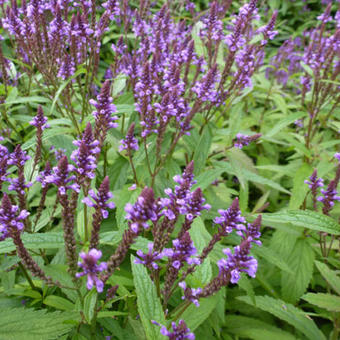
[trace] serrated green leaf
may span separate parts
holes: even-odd
[[[43,144],[49,139],[55,136],[62,135],[67,135],[71,133],[72,131],[72,129],[71,128],[59,127],[58,128],[50,129],[45,130],[42,136],[42,140]],[[35,136],[33,137],[22,145],[22,149],[25,150],[26,150],[35,146],[36,144],[36,138]]]
[[[157,295],[156,288],[154,284],[150,278],[148,273],[146,269],[143,265],[134,263],[135,257],[131,255],[131,263],[137,298],[137,303],[138,309],[145,332],[148,340],[152,340],[165,339],[165,337],[160,334],[160,330],[159,326],[153,324],[150,320],[154,320],[160,324],[165,325],[165,319],[162,307],[159,299]]]
[[[96,289],[93,289],[87,293],[84,299],[84,310],[83,310],[86,321],[90,324],[94,316],[94,314],[97,302],[97,293]]]
[[[216,307],[218,302],[223,297],[223,291],[221,290],[216,294],[208,298],[201,299],[199,302],[201,306],[197,307],[192,304],[189,306],[181,316],[181,319],[185,320],[186,323],[190,330],[193,331],[198,327],[206,320]]]
[[[325,264],[321,262],[317,261],[315,261],[316,266],[324,278],[330,285],[334,290],[336,293],[340,295],[340,278],[336,273],[335,271],[329,269],[329,267]]]
[[[322,293],[308,293],[301,297],[311,304],[312,304],[325,309],[332,312],[340,312],[340,297],[335,295]]]
[[[199,142],[195,150],[194,157],[193,156],[194,166],[194,170],[195,174],[200,174],[202,171],[205,165],[206,160],[208,156],[209,150],[211,146],[212,140],[212,132],[210,126],[211,125],[207,125],[203,131],[203,133],[200,138]]]
[[[69,83],[74,79],[80,75],[83,74],[87,73],[87,69],[83,68],[80,68],[70,77],[63,82],[58,89],[54,97],[50,110],[49,115],[52,115],[55,106],[62,92]]]
[[[63,237],[61,233],[53,232],[44,233],[32,234],[24,233],[21,235],[24,244],[26,248],[31,249],[52,249],[59,248],[64,246],[64,241]],[[0,243],[0,254],[7,253],[12,251],[16,249],[13,243],[12,239],[8,238]]]
[[[284,271],[293,274],[292,270],[284,259],[276,252],[273,249],[263,246],[259,247],[256,247],[252,250],[254,254],[263,258],[268,261],[268,262],[273,264],[279,268]]]
[[[275,228],[275,223],[283,223],[290,224],[297,227],[305,228],[321,232],[324,232],[335,235],[340,235],[340,225],[330,217],[313,211],[307,210],[289,210],[275,213],[266,213],[262,214],[262,223],[265,225],[271,226]]]
[[[24,308],[15,308],[11,309],[0,309],[0,340],[48,340],[57,339],[70,331],[74,325],[65,323],[68,319],[73,319],[76,315],[69,313],[55,312],[51,313],[47,313],[43,310],[36,310]]]
[[[297,308],[290,304],[284,302],[284,301],[267,296],[256,296],[256,305],[253,304],[250,297],[246,296],[237,297],[237,299],[246,303],[254,306],[264,311],[268,312],[272,314],[278,318],[285,321],[293,326],[298,330],[304,334],[309,340],[326,340],[326,339],[322,332],[318,328],[315,324],[313,320],[308,317],[303,311]]]
[[[293,274],[287,273],[282,273],[282,278],[281,282],[282,290],[282,295],[285,300],[291,303],[295,303],[303,294],[306,290],[312,278],[314,261],[315,254],[306,239],[299,239],[296,243],[294,248],[289,257],[287,261],[289,266],[293,270]]]
[[[293,185],[292,194],[290,198],[289,205],[289,209],[293,210],[295,209],[299,209],[304,200],[309,189],[308,185],[307,185],[303,182],[309,177],[312,172],[312,168],[309,164],[305,163],[302,164],[302,165],[295,174],[293,181]]]
[[[275,124],[274,128],[269,131],[264,137],[264,138],[268,138],[272,137],[276,134],[281,130],[287,126],[291,124],[297,120],[302,118],[307,114],[304,112],[297,112],[289,115],[278,122],[276,123]]]
[[[243,338],[244,337],[255,340],[271,340],[275,339],[284,340],[296,340],[295,336],[276,327],[272,325],[257,319],[249,317],[238,315],[227,315],[226,317],[225,324],[228,331]]]
[[[66,299],[55,295],[48,295],[43,301],[44,304],[61,310],[70,311],[74,310],[75,305],[73,303]]]

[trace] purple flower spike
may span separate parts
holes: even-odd
[[[57,167],[53,167],[53,173],[50,175],[46,176],[45,181],[47,183],[51,183],[55,184],[58,188],[58,192],[62,195],[66,195],[66,193],[67,189],[71,189],[79,193],[80,189],[80,188],[78,184],[74,183],[70,184],[70,182],[74,181],[76,178],[75,174],[70,176],[70,172],[75,170],[74,166],[68,164],[67,156],[63,156],[58,163]]]
[[[113,199],[113,195],[109,190],[109,180],[108,176],[106,176],[103,181],[98,191],[98,194],[95,194],[94,190],[89,190],[89,195],[90,197],[86,197],[81,201],[90,207],[94,207],[97,211],[97,209],[100,209],[102,217],[105,219],[107,218],[109,214],[107,209],[112,209],[116,208],[114,202],[108,202],[112,197]],[[91,196],[92,200],[90,199]]]
[[[313,174],[309,177],[309,180],[305,180],[304,183],[307,184],[312,191],[313,192],[315,191],[316,193],[317,188],[325,186],[324,185],[324,181],[322,178],[318,178],[317,175],[317,170],[314,170]]]
[[[261,137],[261,134],[256,134],[252,136],[244,135],[240,133],[239,132],[236,136],[236,140],[234,143],[234,147],[241,149],[245,146],[249,145],[251,142],[255,141]]]
[[[176,239],[172,241],[173,245],[173,253],[167,252],[167,256],[171,259],[171,265],[177,270],[183,267],[185,263],[190,264],[188,265],[196,264],[196,265],[200,263],[198,258],[196,257],[197,251],[192,240],[191,241],[190,234],[186,231],[180,239]]]
[[[20,145],[17,145],[14,150],[12,154],[11,152],[8,162],[9,165],[15,165],[19,168],[23,167],[25,165],[26,161],[30,159],[30,155],[29,157],[26,152],[22,150]]]
[[[28,123],[33,126],[34,126],[38,129],[43,130],[50,127],[47,123],[48,118],[44,116],[44,113],[41,106],[39,105],[37,110],[37,114],[33,119],[33,120]]]
[[[158,326],[162,326],[160,332],[163,335],[167,337],[171,340],[181,340],[186,339],[193,340],[195,339],[195,335],[190,330],[187,326],[184,320],[179,320],[178,325],[178,327],[175,322],[171,323],[173,331],[169,331],[166,327],[161,325],[157,322],[156,321],[152,321],[152,323],[158,325]]]
[[[148,253],[145,254],[140,250],[137,251],[137,255],[140,257],[135,260],[136,265],[137,264],[144,264],[147,268],[157,270],[159,267],[157,263],[155,262],[160,260],[163,258],[163,254],[156,251],[153,251],[154,244],[149,242],[148,247]]]
[[[107,130],[110,128],[114,128],[119,125],[115,122],[119,117],[112,115],[117,111],[116,106],[112,103],[113,99],[110,95],[110,90],[111,84],[109,80],[106,80],[103,85],[99,94],[96,101],[92,99],[88,102],[96,108],[96,110],[92,112],[96,122],[95,132],[94,134],[96,139],[100,140],[100,146],[101,146],[106,136]]]
[[[138,197],[137,202],[133,205],[129,203],[125,205],[125,210],[127,213],[126,217],[131,223],[131,229],[134,233],[138,233],[140,226],[147,230],[149,227],[148,221],[150,220],[154,223],[158,218],[158,213],[157,215],[158,210],[157,206],[155,202],[153,189],[145,187],[142,192],[140,196]]]
[[[178,284],[184,291],[184,295],[182,296],[182,300],[186,300],[184,299],[191,301],[197,307],[199,307],[200,306],[198,298],[202,291],[202,289],[200,288],[189,288],[187,287],[185,282],[183,281]]]
[[[137,151],[139,148],[138,144],[138,140],[134,137],[134,133],[135,123],[132,123],[129,129],[128,130],[126,137],[120,141],[121,145],[119,147],[119,151],[127,150],[129,151],[133,150]]]
[[[233,201],[233,202],[231,206],[226,210],[218,210],[218,211],[221,216],[214,219],[214,224],[218,224],[222,227],[224,234],[228,234],[232,232],[234,229],[239,231],[245,229],[244,225],[245,221],[244,217],[241,216],[241,212],[239,208],[239,202],[237,198]]]
[[[24,224],[22,221],[26,219],[29,214],[26,210],[19,211],[19,207],[15,205],[12,205],[8,196],[5,192],[2,199],[2,203],[0,209],[0,242],[10,236],[10,229],[13,228],[17,229],[18,231],[22,231],[24,228]]]
[[[92,132],[92,128],[89,122],[84,132],[81,140],[77,140],[72,143],[79,148],[73,151],[70,158],[77,164],[75,170],[78,174],[80,178],[80,182],[83,182],[85,178],[93,179],[95,176],[94,170],[97,168],[96,161],[96,156],[100,151],[99,145],[99,141],[94,139]]]
[[[81,252],[79,255],[84,262],[78,262],[78,266],[82,268],[84,272],[77,273],[76,276],[78,278],[87,275],[87,289],[91,290],[95,284],[98,293],[102,293],[105,284],[98,277],[98,273],[99,273],[107,269],[107,265],[105,262],[101,262],[98,266],[97,261],[102,257],[102,252],[96,249],[92,249],[86,254],[85,252]]]

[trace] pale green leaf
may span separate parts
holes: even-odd
[[[293,273],[282,272],[282,278],[281,282],[283,298],[290,303],[294,303],[303,295],[307,288],[312,278],[315,254],[311,247],[306,239],[299,239],[296,243],[294,248],[287,260],[289,267],[292,269]]]
[[[312,304],[325,309],[332,312],[340,312],[340,297],[335,295],[330,294],[318,293],[307,293],[301,298]]]
[[[254,306],[264,311],[268,312],[272,314],[278,318],[285,321],[293,326],[298,330],[304,334],[309,340],[326,340],[326,339],[322,332],[318,328],[312,319],[311,319],[301,310],[297,308],[290,304],[284,302],[284,301],[267,296],[256,296],[256,306],[252,301],[250,297],[246,296],[237,297],[237,299]]]
[[[137,303],[138,309],[143,326],[148,340],[166,339],[160,334],[160,330],[159,326],[153,324],[151,321],[152,319],[160,324],[165,325],[165,319],[162,307],[159,299],[157,295],[156,288],[154,284],[150,278],[148,273],[146,269],[143,265],[134,263],[135,258],[131,255],[131,263],[137,298]]]
[[[324,278],[330,285],[334,290],[336,293],[340,295],[340,278],[336,273],[335,271],[329,269],[329,267],[325,264],[321,262],[317,261],[315,261],[316,266]]]

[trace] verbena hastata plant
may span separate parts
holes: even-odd
[[[212,209],[203,196],[203,191],[221,172],[205,183],[195,182],[194,171],[201,174],[207,160],[215,121],[224,126],[220,119],[228,117],[228,110],[252,84],[252,75],[263,62],[265,45],[277,35],[274,29],[277,13],[262,27],[258,22],[257,1],[253,0],[239,8],[227,24],[223,21],[232,1],[212,1],[205,12],[199,13],[192,2],[168,3],[157,9],[148,1],[142,1],[136,8],[125,1],[35,1],[0,1],[3,46],[0,50],[2,122],[11,130],[2,131],[0,150],[0,182],[1,188],[0,229],[4,274],[2,281],[5,294],[29,297],[23,303],[41,310],[24,309],[28,318],[22,318],[15,299],[4,300],[14,321],[19,318],[27,339],[48,339],[57,337],[98,339],[128,336],[142,338],[194,339],[193,332],[219,304],[223,308],[225,286],[237,284],[246,275],[255,278],[258,262],[250,253],[253,244],[260,245],[260,216],[247,223],[240,210],[238,197],[228,207],[224,199]],[[233,131],[224,149],[241,149],[260,138],[261,134]],[[115,32],[110,66],[100,59],[109,52],[104,43],[112,39],[110,32]],[[18,338],[22,330],[10,328],[4,321],[0,333]],[[231,235],[234,247],[225,248],[220,244]],[[183,150],[190,143],[195,145],[197,137],[201,141],[198,149]],[[188,19],[176,19],[171,13],[184,12]],[[35,116],[27,115],[28,103]],[[47,308],[64,312],[45,313]],[[132,269],[133,279],[126,273]],[[17,267],[22,275],[15,276]]]

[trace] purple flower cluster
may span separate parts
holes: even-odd
[[[10,236],[10,232],[12,228],[14,228],[19,231],[22,231],[24,228],[24,223],[22,222],[26,219],[29,214],[26,210],[19,211],[19,207],[15,205],[12,205],[8,196],[5,192],[2,199],[2,203],[0,209],[0,242]]]
[[[204,199],[201,196],[201,199],[193,199],[193,194],[191,191],[191,187],[197,182],[194,180],[193,169],[193,162],[190,162],[185,169],[182,176],[178,175],[174,176],[173,180],[180,185],[176,185],[174,191],[170,188],[165,189],[165,193],[169,198],[160,198],[159,204],[163,209],[161,214],[165,216],[170,220],[174,220],[179,214],[190,215],[188,216],[191,220],[193,216],[190,212],[190,210],[199,210],[198,212],[203,209],[208,209],[211,207],[209,205],[203,206]],[[195,204],[191,204],[194,200]],[[197,192],[195,196],[197,196]]]
[[[37,114],[29,124],[36,127],[38,129],[43,130],[50,127],[48,123],[47,125],[48,118],[44,116],[44,113],[41,106],[38,106]]]
[[[125,210],[127,214],[125,218],[131,222],[131,230],[137,234],[141,228],[147,229],[150,227],[148,223],[150,221],[155,222],[158,218],[158,208],[155,201],[154,197],[154,193],[152,189],[145,187],[142,192],[140,196],[138,197],[137,202],[133,205],[129,203],[125,205]]]
[[[101,148],[105,139],[108,129],[113,128],[117,128],[118,124],[114,122],[119,118],[112,115],[117,111],[116,107],[113,103],[113,99],[110,95],[110,90],[111,84],[109,80],[106,80],[103,85],[100,92],[97,97],[97,100],[92,99],[88,102],[97,109],[92,113],[95,118],[95,127],[94,138],[99,141],[99,148]]]
[[[214,219],[214,223],[220,225],[222,231],[224,235],[230,234],[233,230],[237,230],[238,234],[239,233],[246,229],[244,225],[245,221],[245,217],[241,216],[241,212],[239,208],[239,203],[237,197],[233,202],[231,206],[226,210],[221,210],[223,209],[218,210],[218,212],[221,216],[217,217]]]
[[[220,259],[217,264],[219,268],[219,277],[223,280],[230,280],[231,283],[237,283],[240,278],[240,273],[243,272],[247,273],[250,277],[255,277],[257,269],[258,264],[256,259],[249,255],[249,252],[252,246],[252,243],[259,245],[261,245],[261,241],[258,240],[261,235],[259,229],[260,228],[261,218],[260,217],[252,224],[247,223],[247,227],[243,226],[243,228],[237,227],[238,233],[241,237],[242,241],[240,245],[234,247],[232,252],[229,248],[224,249],[223,253],[228,257]]]
[[[178,327],[175,322],[172,322],[171,324],[173,331],[168,330],[167,327],[163,326],[161,327],[160,332],[162,335],[168,337],[168,339],[173,340],[185,340],[183,339],[193,340],[195,339],[195,335],[190,330],[187,326],[184,320],[179,320],[178,325]],[[161,326],[158,322],[154,321],[151,322],[155,324]]]
[[[187,231],[180,239],[176,239],[172,241],[174,247],[165,251],[164,255],[168,256],[171,261],[171,266],[178,270],[186,263],[190,265],[195,264],[201,263],[197,257],[197,251],[192,240],[191,240],[190,236]]]
[[[130,152],[133,150],[137,151],[139,148],[138,144],[138,140],[134,137],[134,133],[135,123],[133,123],[128,130],[126,137],[120,141],[121,145],[119,147],[119,151],[127,150]]]
[[[91,249],[88,253],[82,252],[79,255],[83,261],[82,262],[78,262],[78,266],[84,270],[76,275],[77,278],[87,275],[87,289],[91,290],[93,287],[95,285],[98,292],[100,293],[103,291],[104,285],[103,281],[99,279],[98,274],[107,269],[107,265],[105,262],[101,262],[98,266],[97,261],[102,257],[102,251],[95,249]]]
[[[81,183],[85,178],[92,179],[96,176],[94,172],[97,166],[96,162],[97,160],[96,156],[100,151],[99,145],[99,141],[94,139],[92,132],[92,128],[89,122],[84,132],[81,140],[77,140],[72,143],[79,148],[73,151],[70,158],[76,163],[75,171],[78,173],[80,179],[79,182]]]
[[[157,262],[162,259],[166,255],[161,252],[155,251],[154,250],[154,244],[152,243],[148,243],[148,253],[144,253],[140,250],[136,251],[139,258],[136,258],[134,262],[137,264],[142,264],[146,266],[147,268],[156,270],[159,269]]]
[[[249,145],[251,142],[255,141],[261,137],[261,134],[256,134],[252,136],[245,135],[240,133],[239,132],[236,136],[236,140],[234,143],[234,147],[241,149],[245,146]]]
[[[75,174],[74,176],[69,174],[75,170],[75,166],[68,164],[68,160],[66,156],[63,156],[59,161],[57,166],[53,168],[52,174],[46,176],[44,180],[42,179],[46,183],[52,183],[56,185],[58,189],[59,195],[66,195],[66,192],[69,188],[79,193],[80,189],[78,184],[74,182],[76,178]]]
[[[88,206],[90,207],[94,207],[96,210],[100,210],[101,214],[104,219],[108,217],[108,213],[109,214],[107,209],[112,209],[116,208],[114,202],[108,202],[113,196],[113,194],[109,191],[108,190],[108,181],[109,181],[108,177],[106,177],[103,182],[103,183],[99,189],[97,194],[96,194],[93,189],[89,190],[89,196],[91,197],[86,197],[81,201],[84,203]]]

